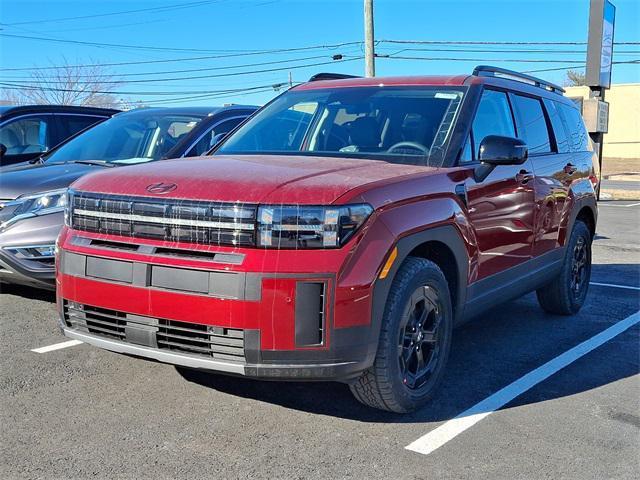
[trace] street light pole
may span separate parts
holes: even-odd
[[[375,62],[374,39],[373,7],[373,0],[364,0],[364,23],[365,45],[365,75],[368,77],[375,77]]]

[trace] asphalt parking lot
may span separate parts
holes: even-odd
[[[178,371],[174,367],[122,356],[82,345],[35,354],[32,350],[66,341],[58,333],[53,295],[30,289],[4,286],[0,301],[0,478],[324,478],[617,478],[638,478],[640,463],[640,326],[635,315],[640,309],[640,202],[602,202],[594,253],[594,266],[588,303],[576,317],[552,317],[541,312],[533,294],[501,306],[455,332],[451,358],[444,385],[429,407],[410,415],[397,415],[371,410],[355,402],[345,384],[272,383]],[[580,350],[564,369],[550,370],[495,412],[484,410],[466,429],[454,430],[471,417],[450,421],[515,381],[528,382],[526,375],[585,341],[592,351]],[[432,443],[436,428],[446,437],[442,446],[425,455],[404,448],[419,439]],[[630,327],[604,338],[595,336],[619,325]]]

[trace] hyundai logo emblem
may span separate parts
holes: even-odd
[[[173,183],[168,183],[158,182],[160,183],[155,183],[147,186],[146,189],[148,192],[156,194],[165,194],[175,190],[177,187],[177,185]]]

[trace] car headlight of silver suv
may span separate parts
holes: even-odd
[[[67,200],[67,188],[33,194],[24,195],[3,204],[0,210],[0,231],[4,230],[13,224],[26,218],[31,218],[37,216],[60,212],[64,211]]]

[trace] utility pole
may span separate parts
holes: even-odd
[[[608,130],[608,105],[605,101],[605,92],[610,86],[613,55],[613,44],[615,20],[615,7],[610,0],[590,0],[590,9],[587,54],[587,62],[585,78],[590,91],[588,100],[583,103],[583,109],[582,113],[591,139],[597,146],[600,169],[600,177],[602,172],[604,135]]]
[[[366,77],[375,77],[375,62],[374,39],[373,3],[373,0],[364,0],[364,23],[365,45],[365,73]]]

